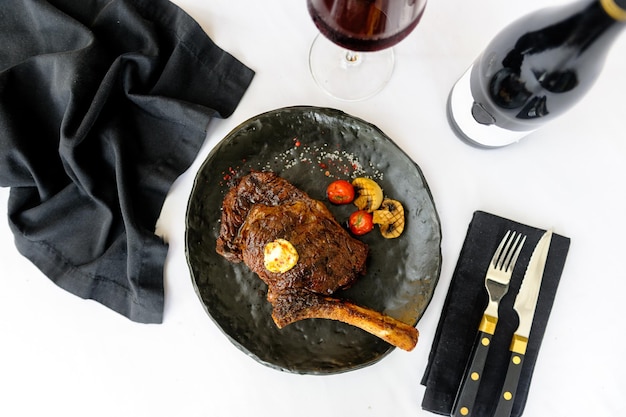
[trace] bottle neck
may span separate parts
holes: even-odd
[[[599,0],[600,3],[605,12],[614,20],[623,22],[626,21],[626,0]]]
[[[599,41],[608,45],[622,30],[625,26],[626,20],[626,0],[585,0],[579,3],[583,8],[566,19],[557,23],[549,28],[554,32],[561,33],[565,36],[564,43],[576,47],[581,54],[586,51],[589,47]]]

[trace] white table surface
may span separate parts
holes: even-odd
[[[617,416],[626,412],[623,397],[626,388],[623,339],[626,284],[624,271],[626,219],[626,140],[624,133],[626,78],[626,36],[619,38],[594,89],[568,114],[511,147],[485,151],[468,146],[454,136],[446,121],[445,104],[450,87],[498,30],[524,13],[562,0],[512,2],[495,0],[475,2],[431,0],[418,28],[396,48],[397,64],[391,83],[374,98],[353,104],[334,100],[319,90],[308,73],[307,50],[317,32],[309,17],[303,0],[174,0],[197,20],[215,42],[255,70],[257,75],[233,116],[212,123],[204,148],[191,168],[175,183],[164,206],[157,230],[170,244],[165,273],[165,312],[163,325],[138,325],[94,302],[80,299],[58,288],[16,251],[6,219],[0,223],[0,416],[268,416],[429,416],[420,406],[424,391],[420,383],[448,286],[473,211],[483,210],[571,237],[572,244],[531,385],[525,416]],[[211,148],[235,126],[256,114],[281,107],[301,104],[334,107],[373,123],[389,135],[421,166],[433,193],[443,228],[443,269],[434,297],[418,327],[422,337],[413,353],[396,350],[374,366],[333,376],[303,376],[280,372],[259,364],[234,347],[206,314],[192,286],[184,252],[185,209],[195,173]],[[0,189],[0,216],[5,217],[9,189]]]

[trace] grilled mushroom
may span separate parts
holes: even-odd
[[[399,237],[403,232],[405,224],[404,210],[402,205],[399,201],[387,198],[382,201],[380,208],[373,212],[373,223],[379,224],[380,230],[383,237],[390,239]]]
[[[352,183],[358,196],[353,202],[359,210],[364,210],[371,212],[379,208],[383,200],[383,192],[381,188],[374,180],[363,177],[358,177],[353,180]]]

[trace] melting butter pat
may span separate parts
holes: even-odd
[[[277,239],[267,244],[264,248],[264,264],[266,269],[271,272],[279,273],[283,273],[288,271],[294,267],[298,261],[299,256],[294,246],[288,241],[284,239]]]

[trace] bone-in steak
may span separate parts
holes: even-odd
[[[417,341],[417,332],[415,328],[379,313],[329,296],[339,289],[349,287],[360,275],[364,274],[368,252],[367,245],[351,236],[335,219],[323,203],[312,198],[284,179],[271,172],[253,172],[243,177],[226,195],[222,207],[220,233],[217,242],[217,252],[232,262],[243,262],[268,285],[267,299],[273,306],[272,317],[279,328],[295,321],[310,318],[325,318],[342,321],[354,325],[380,337],[395,345],[407,350],[412,349]],[[277,239],[284,239],[290,242],[298,252],[299,260],[293,268],[285,272],[272,272],[265,268],[264,249],[266,244]]]

